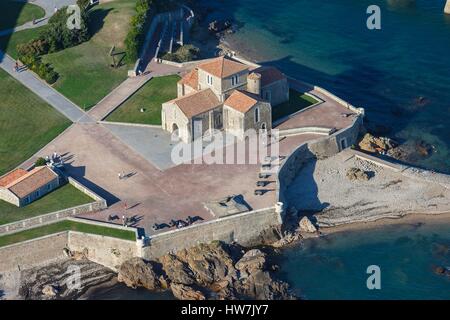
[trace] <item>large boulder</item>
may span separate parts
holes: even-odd
[[[370,178],[369,174],[366,172],[358,168],[352,167],[350,169],[349,167],[346,173],[346,177],[351,181],[368,181]]]
[[[202,292],[191,287],[186,285],[174,283],[172,283],[170,287],[175,298],[179,299],[180,300],[205,300],[206,298],[204,294]]]
[[[389,150],[395,147],[396,145],[392,140],[386,137],[376,137],[369,133],[366,133],[359,143],[358,144],[359,148],[364,151],[372,153],[385,153]]]
[[[50,298],[55,297],[58,293],[57,289],[52,285],[45,285],[42,290],[42,294],[45,296]]]
[[[235,268],[239,270],[242,274],[247,276],[250,274],[255,272],[259,270],[263,270],[266,265],[266,254],[261,251],[262,250],[257,249],[253,249],[246,252],[240,260],[235,264]]]
[[[288,284],[284,282],[272,279],[272,278],[269,272],[260,270],[252,274],[241,283],[241,287],[239,289],[243,294],[254,299],[261,300],[280,300],[295,299],[290,293]]]
[[[317,232],[317,229],[307,216],[304,216],[299,222],[299,231],[304,232],[311,233],[313,233]]]
[[[229,276],[236,276],[236,271],[234,267],[234,260],[230,253],[226,249],[222,242],[215,241],[208,244],[201,244],[186,250],[182,250],[176,254],[179,259],[187,263],[189,267],[193,272],[198,284],[206,286],[225,278]]]
[[[160,264],[161,263],[164,270],[167,276],[171,282],[187,285],[191,285],[196,282],[194,274],[189,267],[187,263],[180,261],[176,256],[171,254],[167,254],[159,259]]]
[[[446,276],[450,277],[450,267],[437,266],[433,266],[433,272],[438,275]]]
[[[118,271],[118,281],[125,283],[129,287],[135,288],[139,287],[143,287],[152,290],[159,290],[167,288],[167,284],[165,279],[163,275],[159,272],[157,270],[156,264],[153,262],[149,262],[137,257],[128,260],[123,263],[120,267]]]

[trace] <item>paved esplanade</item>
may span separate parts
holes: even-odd
[[[76,105],[54,89],[41,80],[36,77],[32,72],[25,70],[19,72],[15,71],[15,60],[0,51],[0,67],[3,69],[49,104],[73,122],[87,123],[93,121],[85,112]]]

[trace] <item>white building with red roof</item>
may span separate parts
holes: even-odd
[[[202,136],[209,130],[225,130],[241,138],[248,129],[261,130],[270,130],[272,125],[271,108],[289,99],[289,88],[286,76],[274,67],[261,67],[255,68],[223,56],[201,64],[184,76],[177,84],[177,98],[162,104],[162,128],[170,132],[176,132],[183,141],[188,143]]]
[[[24,206],[45,195],[46,194],[59,187],[60,183],[60,179],[58,174],[50,168],[46,166],[41,166],[29,171],[21,169],[17,169],[10,172],[0,178],[0,199],[20,207]]]

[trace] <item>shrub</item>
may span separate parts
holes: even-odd
[[[36,160],[35,165],[36,167],[41,166],[42,166],[46,165],[47,162],[44,158],[40,157]]]
[[[54,14],[49,20],[48,26],[41,34],[39,38],[47,40],[49,47],[49,52],[54,52],[77,45],[89,40],[90,36],[88,28],[88,12],[84,9],[81,10],[81,22],[80,29],[71,29],[67,28],[67,21],[69,17],[67,13],[67,7],[63,7]]]
[[[78,0],[77,3],[81,10],[81,29],[72,29],[67,28],[67,22],[69,15],[67,12],[67,7],[64,7],[59,10],[49,19],[47,27],[42,31],[38,38],[30,40],[28,43],[17,45],[19,59],[49,84],[53,84],[58,78],[58,74],[51,65],[42,62],[40,56],[49,53],[54,52],[77,45],[89,40],[90,36],[88,28],[88,12],[89,0]]]
[[[44,63],[42,62],[40,57],[35,55],[27,55],[23,56],[20,56],[20,60],[26,65],[27,65],[29,69],[36,73],[39,77],[46,81],[47,83],[52,84],[58,79],[58,75],[50,64]]]
[[[18,44],[17,49],[19,56],[30,56],[28,55],[37,56],[42,55],[48,53],[49,47],[49,46],[48,42],[44,39],[38,38],[39,39],[34,39],[24,44]]]
[[[129,63],[131,63],[137,60],[145,38],[145,32],[147,29],[149,22],[150,22],[148,18],[150,14],[150,10],[153,5],[153,0],[138,0],[135,7],[136,14],[131,17],[130,24],[130,29],[126,37],[125,42],[126,50],[127,54],[126,58]]]
[[[191,61],[197,59],[199,55],[200,51],[200,49],[192,45],[185,45],[180,47],[173,53],[168,53],[168,52],[162,55],[162,59],[175,62],[179,62],[179,63]]]
[[[77,0],[76,4],[82,9],[86,9],[90,7],[90,0]]]

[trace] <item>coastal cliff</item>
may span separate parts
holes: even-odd
[[[170,289],[173,294],[177,299],[188,300],[225,299],[255,299],[262,300],[295,299],[294,295],[290,292],[288,284],[274,278],[274,272],[278,267],[270,263],[270,258],[268,254],[259,249],[253,249],[246,251],[243,247],[236,245],[229,245],[218,241],[207,244],[203,244],[187,249],[182,250],[175,254],[168,254],[155,261],[146,261],[140,258],[133,258],[123,263],[119,269],[118,280],[133,288],[144,287],[150,290],[159,291]]]

